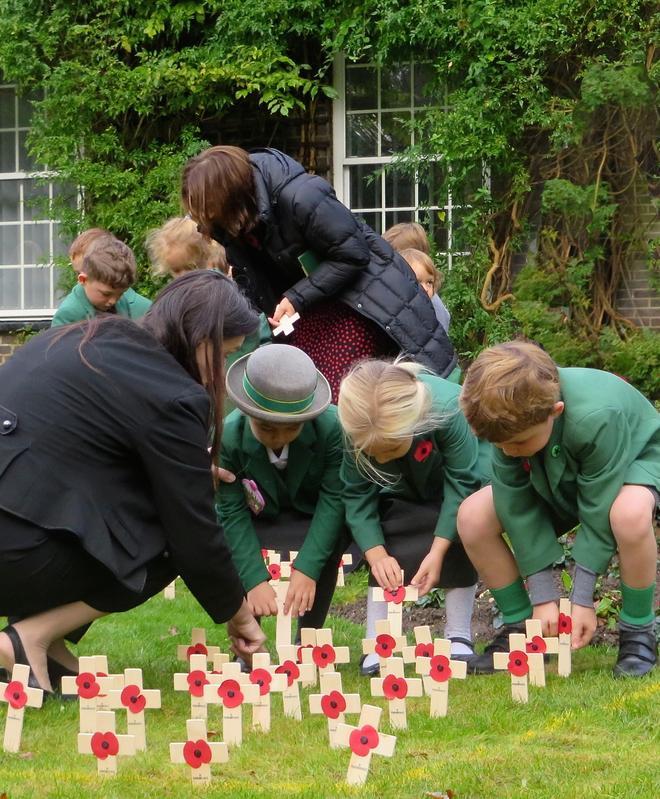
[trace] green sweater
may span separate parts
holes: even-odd
[[[295,560],[295,568],[316,581],[337,543],[344,521],[344,510],[341,500],[341,485],[339,475],[342,453],[342,439],[335,406],[329,406],[325,412],[313,420],[304,423],[301,433],[289,446],[287,468],[280,473],[269,460],[266,448],[253,437],[246,415],[236,409],[229,414],[224,423],[221,448],[220,465],[237,475],[234,483],[220,483],[216,496],[216,510],[232,551],[232,555],[246,592],[270,578],[261,553],[261,548],[254,526],[252,513],[248,506],[242,482],[246,478],[255,481],[266,503],[260,515],[265,519],[274,520],[284,508],[291,508],[310,517],[310,525],[304,542]]]
[[[63,299],[52,320],[51,327],[74,323],[95,317],[99,312],[89,301],[82,284],[76,284],[72,291]],[[133,319],[139,318],[145,314],[152,304],[149,299],[135,292],[132,288],[127,288],[115,305],[116,313],[121,316]]]
[[[649,401],[627,382],[610,373],[584,368],[559,369],[561,397],[565,404],[564,411],[554,422],[549,442],[543,450],[530,459],[508,457],[496,449],[493,461],[493,491],[497,514],[511,541],[521,573],[526,576],[548,567],[562,557],[563,551],[557,540],[552,519],[548,516],[548,506],[563,525],[565,532],[580,523],[573,550],[576,563],[596,573],[603,573],[617,547],[608,518],[611,507],[623,484],[650,485],[660,490],[660,416]]]
[[[383,465],[374,462],[375,469],[394,479],[393,484],[385,487],[373,482],[359,470],[351,453],[347,451],[344,455],[341,471],[347,522],[356,541],[363,551],[379,545],[386,545],[379,515],[379,499],[381,495],[390,495],[421,503],[432,501],[442,502],[434,535],[451,540],[457,538],[456,517],[459,506],[464,499],[488,482],[491,447],[474,436],[458,406],[460,386],[436,376],[423,374],[418,377],[427,387],[431,394],[433,413],[445,421],[429,433],[414,437],[411,448],[405,456]]]

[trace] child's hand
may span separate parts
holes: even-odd
[[[418,589],[419,596],[423,596],[438,584],[443,560],[442,554],[431,550],[425,557],[421,563],[419,569],[410,582],[410,584]]]
[[[292,570],[288,589],[283,609],[285,614],[291,611],[292,616],[302,616],[306,612],[311,609],[314,601],[316,586],[316,582],[311,578],[296,569]]]
[[[544,637],[550,637],[557,636],[558,632],[559,608],[557,602],[548,602],[540,604],[534,606],[533,611],[533,618],[541,620],[542,624],[542,633]]]
[[[249,609],[254,616],[272,616],[277,615],[278,610],[275,591],[266,580],[247,592],[247,601]]]
[[[384,589],[394,590],[402,584],[402,570],[396,559],[388,554],[384,546],[378,546],[370,549],[365,552],[365,556],[370,566],[372,574],[380,587]]]
[[[579,605],[573,604],[571,609],[572,627],[572,635],[571,639],[572,649],[579,649],[589,644],[596,630],[597,624],[597,619],[594,607],[590,608]]]

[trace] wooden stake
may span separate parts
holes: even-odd
[[[299,685],[314,685],[316,677],[316,667],[312,664],[296,664],[296,647],[292,645],[278,647],[278,656],[281,664],[274,670],[279,674],[283,674],[287,680],[287,685],[282,693],[283,701],[283,711],[285,716],[298,720],[302,720]]]
[[[391,634],[395,636],[402,636],[403,603],[408,602],[417,601],[419,594],[418,589],[409,585],[407,586],[402,585],[393,591],[386,590],[379,588],[372,589],[372,596],[375,602],[387,602],[387,617],[390,624]]]
[[[239,663],[230,663],[225,665],[217,683],[204,685],[204,704],[221,704],[223,709],[223,737],[226,744],[240,746],[243,738],[242,707],[245,702],[253,704],[259,701],[260,696],[259,687],[249,682],[249,676],[241,672]]]
[[[467,672],[467,663],[463,661],[457,661],[451,660],[451,642],[447,639],[434,639],[432,657],[424,656],[418,656],[416,660],[416,672],[423,675],[424,685],[427,695],[430,695],[430,718],[447,716],[448,708],[448,700],[449,680],[454,679],[465,679]]]
[[[404,663],[416,663],[418,657],[432,657],[434,653],[434,647],[431,632],[431,628],[427,625],[414,627],[414,633],[415,645],[403,647],[402,652]]]
[[[252,722],[252,727],[263,732],[269,732],[271,725],[271,692],[278,692],[283,693],[289,685],[286,675],[277,672],[277,666],[271,665],[269,653],[254,653],[252,660],[253,668],[249,675],[250,682],[259,688],[259,699],[253,703]]]
[[[189,693],[191,700],[191,718],[196,719],[207,719],[207,708],[204,696],[204,687],[209,684],[218,684],[222,678],[222,674],[215,674],[207,672],[207,656],[203,654],[194,654],[189,657],[189,673],[178,673],[173,675],[174,691],[185,691]]]
[[[494,668],[498,670],[508,670],[511,675],[511,689],[513,702],[528,703],[528,686],[529,660],[526,651],[526,641],[525,634],[519,633],[512,633],[509,637],[509,652],[494,652],[493,657]]]
[[[389,757],[393,755],[397,737],[390,735],[386,735],[378,732],[378,726],[382,712],[380,708],[370,705],[362,705],[358,726],[351,726],[339,723],[335,735],[335,740],[339,746],[349,746],[352,752],[346,779],[347,783],[353,785],[361,785],[365,783],[368,776],[372,754]]]
[[[302,653],[303,663],[312,663],[320,670],[318,672],[335,671],[335,664],[350,663],[350,652],[347,646],[335,647],[332,642],[332,630],[328,628],[323,628],[315,631],[316,637],[316,642],[314,646],[310,648],[302,648]]]
[[[3,745],[4,751],[17,753],[20,749],[25,708],[30,707],[38,708],[42,707],[44,693],[42,689],[28,687],[30,669],[28,665],[16,663],[13,667],[10,682],[0,682],[0,702],[7,702],[7,709]]]
[[[178,764],[185,763],[189,766],[193,786],[207,786],[211,781],[211,763],[226,763],[229,757],[227,744],[223,742],[216,742],[210,743],[207,736],[206,723],[203,719],[191,719],[186,722],[188,740],[184,743],[170,743],[170,761]]]
[[[342,677],[340,673],[332,671],[320,674],[320,693],[309,695],[309,703],[310,713],[315,714],[323,713],[327,719],[330,748],[337,748],[338,744],[335,739],[335,735],[338,724],[345,722],[345,714],[359,713],[361,709],[361,700],[359,694],[344,694],[342,688]]]
[[[402,652],[407,643],[406,636],[399,636],[395,637],[391,632],[391,627],[389,619],[376,620],[376,637],[373,639],[362,639],[362,649],[363,655],[377,653],[382,676],[387,660],[393,656],[395,652]]]
[[[570,676],[572,669],[572,613],[570,600],[566,598],[561,598],[559,604],[559,630],[558,639],[559,643],[558,662],[558,674],[563,677]]]
[[[97,772],[99,776],[115,777],[117,773],[117,757],[122,756],[132,756],[136,752],[134,736],[130,735],[117,735],[115,729],[115,714],[111,711],[101,711],[96,713],[95,724],[95,731],[91,733],[78,733],[78,753],[83,754],[94,754],[97,759]]]
[[[214,655],[220,653],[220,648],[216,646],[209,646],[206,642],[206,631],[202,628],[193,628],[191,634],[191,644],[177,645],[177,659],[181,661],[188,661],[192,655],[205,655],[207,659],[207,663]]]
[[[402,659],[393,657],[386,660],[380,677],[371,678],[371,695],[375,697],[385,697],[388,701],[389,720],[392,727],[399,729],[407,729],[406,697],[421,697],[424,693],[422,680],[418,678],[404,678],[404,663]]]
[[[163,595],[164,599],[169,600],[174,600],[176,596],[176,577],[172,582],[165,587],[163,591]]]
[[[142,670],[138,668],[127,668],[124,672],[124,688],[120,690],[113,690],[108,692],[109,705],[113,709],[125,709],[127,716],[127,732],[134,736],[136,751],[146,751],[146,732],[145,709],[161,709],[161,690],[153,689],[144,690]]]
[[[272,334],[275,337],[282,333],[286,336],[290,335],[294,329],[293,323],[299,320],[300,316],[296,311],[293,315],[288,315],[284,314],[280,319],[279,325],[273,329]]]
[[[339,564],[336,587],[345,587],[345,581],[344,566],[352,565],[353,561],[353,557],[350,553],[346,553],[341,557]]]
[[[80,732],[90,734],[96,732],[96,711],[109,711],[108,692],[123,688],[123,675],[107,675],[107,658],[103,656],[84,656],[79,658],[79,674],[74,676],[63,676],[61,683],[61,693],[68,695],[75,695],[79,697]]]
[[[545,654],[559,654],[559,642],[557,637],[544,638],[542,634],[542,622],[538,619],[527,619],[525,623],[526,627],[526,651],[528,655],[529,671],[529,684],[538,687],[545,687],[546,683],[545,666],[544,658]]]

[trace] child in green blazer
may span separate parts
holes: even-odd
[[[257,617],[277,614],[276,598],[261,550],[265,548],[280,552],[283,560],[288,560],[290,549],[298,552],[293,565],[284,610],[300,617],[300,627],[322,627],[333,595],[340,560],[348,539],[344,519],[339,472],[342,454],[341,433],[335,407],[330,404],[330,386],[306,354],[292,346],[271,343],[236,361],[228,370],[226,381],[228,395],[237,407],[225,420],[222,438],[220,466],[235,475],[235,481],[219,483],[216,507],[246,592],[249,607]]]
[[[357,365],[342,381],[338,404],[339,419],[350,444],[342,464],[347,523],[371,570],[370,585],[392,590],[402,584],[402,569],[405,582],[417,587],[421,596],[437,586],[446,588],[446,636],[452,640],[452,655],[467,660],[472,656],[471,621],[477,575],[456,535],[456,516],[460,503],[488,480],[489,446],[477,441],[458,407],[459,385],[424,372],[417,364],[365,361]],[[375,637],[375,622],[386,615],[385,603],[373,601],[373,587],[369,592],[367,607],[367,637]],[[363,676],[378,671],[378,658],[369,656],[360,663]]]
[[[137,319],[144,315],[151,305],[151,301],[134,291],[131,287],[136,277],[136,263],[131,249],[112,235],[100,233],[92,241],[82,259],[82,265],[78,274],[76,287],[63,299],[51,322],[52,327],[78,322],[92,318],[101,313],[114,313],[132,319]]]
[[[462,409],[476,434],[494,443],[493,484],[464,501],[459,512],[458,534],[503,613],[505,628],[471,667],[480,674],[492,672],[492,653],[506,647],[508,634],[530,616],[543,620],[545,634],[557,635],[559,593],[553,584],[551,566],[564,554],[556,538],[580,524],[572,551],[576,565],[571,596],[573,648],[588,645],[596,628],[593,593],[597,576],[604,572],[615,551],[619,554],[622,596],[619,655],[613,674],[620,676],[642,676],[650,671],[658,659],[654,629],[654,596],[656,576],[656,543],[653,529],[660,488],[660,417],[653,405],[625,381],[607,372],[580,368],[559,369],[545,352],[531,342],[514,341],[485,350],[470,368],[461,397]],[[501,536],[505,529],[513,548],[513,554]],[[528,579],[529,597],[520,574]]]

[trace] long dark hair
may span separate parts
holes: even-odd
[[[140,326],[153,335],[197,382],[202,383],[196,355],[197,346],[207,341],[211,344],[206,366],[207,373],[206,388],[211,399],[212,413],[211,422],[214,426],[212,456],[217,455],[222,428],[224,385],[224,363],[223,340],[252,333],[258,328],[259,317],[233,281],[222,274],[212,270],[199,270],[177,277],[159,293],[149,311],[139,322]]]

